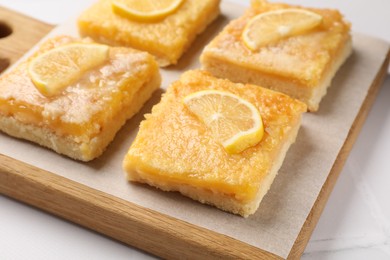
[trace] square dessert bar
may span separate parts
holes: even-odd
[[[301,115],[306,109],[306,105],[283,94],[254,85],[237,84],[223,79],[217,79],[207,72],[194,70],[184,73],[178,81],[174,82],[163,96],[161,102],[153,107],[151,114],[146,115],[146,119],[141,123],[139,132],[125,157],[123,164],[129,181],[145,183],[165,191],[177,191],[193,199],[245,217],[255,212],[274,179],[289,147],[295,140],[300,125]],[[253,104],[259,111],[262,117],[265,131],[263,138],[257,145],[248,148],[240,153],[232,154],[227,153],[220,143],[215,140],[206,126],[190,113],[183,103],[183,98],[188,95],[203,90],[216,90],[231,93]]]
[[[268,88],[285,93],[306,103],[310,111],[318,110],[320,102],[338,69],[351,53],[350,23],[345,22],[341,14],[336,10],[307,8],[292,6],[285,4],[271,4],[258,1],[252,1],[252,6],[239,18],[230,22],[218,36],[212,40],[204,50],[201,56],[202,67],[218,77],[227,78],[235,82],[256,84]],[[243,33],[248,23],[256,16],[272,11],[292,8],[309,11],[322,16],[322,21],[317,27],[300,34],[284,38],[261,47],[257,50],[249,49],[243,39]]]
[[[167,66],[171,64],[176,64],[178,60],[193,42],[197,35],[204,31],[207,26],[219,15],[219,6],[220,0],[204,0],[200,1],[190,0],[183,0],[179,7],[172,13],[161,19],[154,21],[140,21],[126,17],[113,11],[112,0],[101,0],[80,15],[78,21],[78,25],[81,35],[93,38],[95,41],[118,46],[126,46],[149,52],[155,56],[160,66]]]
[[[22,62],[0,78],[0,130],[12,136],[34,142],[75,159],[85,161],[91,160],[102,154],[107,146],[124,123],[138,111],[160,85],[159,67],[153,57],[148,53],[126,48],[113,47],[109,48],[108,59],[103,64],[88,71],[57,95],[48,97],[42,94],[33,83],[28,70],[29,63],[35,58],[57,47],[79,42],[92,43],[86,40],[79,40],[66,36],[59,36],[48,40],[42,44],[39,50],[26,60]]]

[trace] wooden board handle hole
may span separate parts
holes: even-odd
[[[4,38],[12,34],[13,31],[11,27],[5,22],[0,20],[0,38]]]

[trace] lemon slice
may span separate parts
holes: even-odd
[[[185,105],[200,121],[204,123],[211,132],[213,136],[225,149],[230,154],[239,153],[246,149],[255,145],[260,142],[264,134],[264,130],[261,116],[257,108],[252,104],[236,95],[226,92],[214,90],[204,90],[186,96],[183,101]]]
[[[284,38],[304,33],[318,26],[322,21],[322,16],[313,12],[301,9],[281,9],[259,14],[251,19],[246,26],[242,34],[243,41],[248,48],[254,51],[265,45],[272,43]]]
[[[28,68],[29,73],[32,81],[38,90],[45,96],[53,96],[62,92],[65,87],[75,82],[87,71],[102,64],[108,59],[109,46],[99,44],[75,43],[58,47],[50,50],[38,56],[30,61]]]
[[[114,0],[112,3],[112,7],[114,12],[127,18],[145,22],[158,20],[163,18],[176,11],[177,9],[184,0],[158,0],[160,1],[152,0]]]

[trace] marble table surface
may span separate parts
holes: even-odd
[[[355,144],[323,213],[302,257],[303,260],[320,259],[372,259],[381,260],[390,259],[390,75],[388,74],[364,126]],[[0,195],[0,259],[154,259],[154,257],[101,235],[6,197]],[[342,0],[285,0],[285,2],[317,7],[328,7],[340,9],[353,24],[353,30],[390,41],[390,14],[390,0],[356,0],[352,1]],[[73,1],[59,0],[0,0],[1,5],[52,24],[60,24],[76,14],[76,10],[89,6],[94,0]],[[250,0],[230,0],[230,1],[248,5]]]

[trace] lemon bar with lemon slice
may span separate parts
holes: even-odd
[[[217,79],[206,71],[196,70],[184,73],[178,81],[174,82],[163,96],[161,102],[153,107],[152,111],[141,124],[139,132],[124,159],[123,165],[129,181],[145,183],[165,191],[177,191],[195,200],[218,207],[223,210],[247,217],[256,211],[260,202],[270,187],[284,159],[286,152],[295,139],[300,126],[301,114],[306,111],[306,105],[284,94],[254,85],[233,83],[224,79]]]
[[[146,51],[155,56],[160,66],[167,66],[171,64],[176,64],[183,53],[187,50],[198,34],[204,31],[207,26],[219,15],[219,6],[220,0],[204,0],[200,1],[186,0],[141,1],[135,0],[99,0],[98,2],[82,13],[78,20],[78,25],[81,35],[91,37],[96,41],[112,45],[127,46]]]
[[[203,68],[209,71],[216,76],[229,79],[235,82],[250,83],[255,84],[285,93],[306,103],[310,111],[318,111],[320,100],[325,96],[332,79],[340,67],[351,53],[352,49],[350,30],[350,25],[337,10],[307,8],[282,4],[272,4],[258,0],[252,2],[252,6],[240,17],[226,26],[223,31],[208,44],[201,55],[201,61]]]
[[[38,51],[0,78],[0,130],[12,136],[28,140],[49,148],[59,153],[78,160],[89,161],[101,155],[125,121],[138,112],[143,105],[160,85],[161,80],[158,65],[153,56],[147,53],[127,48],[113,47],[94,43],[89,40],[79,40],[66,36],[58,36],[43,43]]]

